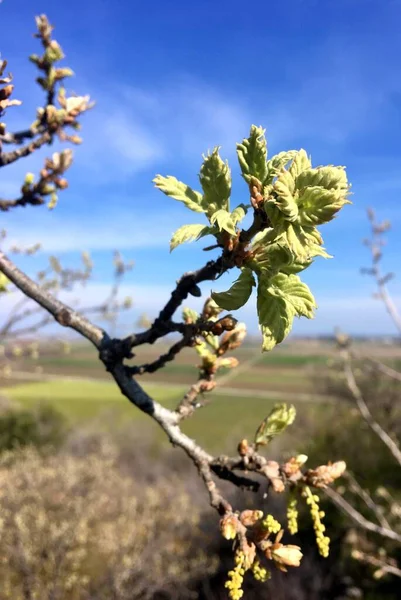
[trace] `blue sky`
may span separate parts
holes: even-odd
[[[170,255],[167,246],[172,232],[181,225],[203,219],[152,188],[154,174],[172,174],[196,188],[202,152],[220,144],[222,156],[229,159],[234,173],[233,205],[247,200],[247,188],[240,178],[235,156],[235,144],[248,134],[251,123],[266,127],[270,153],[305,147],[315,165],[327,163],[346,165],[353,188],[353,202],[335,221],[321,228],[327,249],[335,258],[329,261],[318,259],[304,276],[316,296],[319,307],[315,321],[300,320],[293,330],[297,335],[330,332],[336,324],[353,333],[393,332],[391,323],[380,304],[370,298],[374,283],[358,274],[369,257],[360,240],[369,233],[365,210],[372,205],[379,218],[389,218],[393,225],[385,255],[385,267],[400,272],[401,228],[401,4],[400,0],[290,0],[286,2],[253,2],[250,10],[237,0],[150,2],[94,0],[64,2],[5,0],[0,5],[1,51],[15,77],[16,95],[24,104],[6,113],[10,130],[30,123],[43,97],[34,84],[35,70],[26,57],[39,49],[33,36],[33,15],[45,12],[56,27],[55,35],[67,55],[66,63],[77,73],[68,88],[78,93],[89,93],[96,101],[96,107],[83,121],[84,144],[75,151],[76,161],[69,175],[70,188],[61,195],[59,205],[53,213],[44,208],[23,210],[2,216],[11,241],[29,244],[41,239],[45,250],[34,260],[20,259],[21,266],[32,272],[45,263],[48,252],[61,255],[65,262],[75,262],[81,249],[91,250],[97,266],[94,282],[85,293],[89,302],[103,294],[110,279],[111,251],[117,247],[137,264],[129,276],[124,291],[133,294],[137,312],[145,310],[154,315],[181,273],[204,264],[206,256],[200,244],[183,246]],[[45,155],[38,154],[3,171],[0,196],[15,198],[24,172],[37,170]],[[252,331],[258,330],[252,305],[240,313]],[[396,282],[391,287],[396,300],[401,305],[401,284]],[[219,280],[217,290],[227,287],[233,276]],[[203,287],[206,293],[212,286],[208,282]]]

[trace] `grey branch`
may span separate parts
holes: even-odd
[[[392,529],[385,528],[372,522],[367,519],[360,513],[342,496],[338,492],[331,488],[327,488],[325,491],[328,497],[360,527],[364,529],[381,535],[381,536],[401,543],[401,535]]]

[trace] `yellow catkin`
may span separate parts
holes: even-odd
[[[254,578],[258,581],[262,582],[266,582],[271,577],[271,573],[266,568],[262,567],[259,560],[255,559],[254,563],[253,563],[251,568]]]
[[[314,527],[318,549],[320,554],[326,558],[329,554],[329,550],[330,538],[324,534],[326,528],[325,527],[321,520],[324,516],[324,512],[320,511],[319,504],[320,498],[315,493],[314,495],[309,487],[305,487],[303,496],[305,496],[307,505],[310,507],[310,511]]]
[[[298,532],[298,519],[297,500],[294,496],[290,496],[287,508],[287,516],[288,528],[289,532],[293,535]]]
[[[242,598],[244,591],[243,593],[242,587],[245,571],[244,565],[245,561],[245,555],[241,550],[237,550],[235,556],[235,565],[234,569],[228,572],[228,579],[225,584],[225,586],[229,591],[229,598],[232,600],[239,600]]]
[[[263,528],[267,530],[270,533],[277,533],[281,530],[281,526],[280,523],[271,515],[269,514],[263,519],[262,524]]]

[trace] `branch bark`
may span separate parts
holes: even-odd
[[[327,488],[325,492],[328,497],[360,527],[364,529],[381,535],[381,536],[401,543],[401,535],[394,531],[394,530],[383,527],[372,522],[367,519],[360,513],[346,500],[335,490],[331,488]]]
[[[345,349],[342,352],[344,364],[344,372],[347,385],[363,418],[372,430],[380,439],[384,443],[398,463],[401,467],[401,450],[398,445],[387,433],[374,418],[369,409],[365,401],[362,393],[357,383],[352,366],[352,359],[349,350]]]

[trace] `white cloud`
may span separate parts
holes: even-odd
[[[139,248],[163,248],[167,250],[172,233],[179,225],[176,211],[170,210],[151,223],[148,216],[134,209],[130,210],[121,209],[99,212],[92,215],[71,215],[57,210],[53,212],[42,210],[31,209],[28,213],[14,212],[9,215],[7,223],[7,229],[8,235],[4,244],[6,250],[14,244],[27,247],[40,242],[44,251],[49,252],[63,252],[81,250],[123,250]]]
[[[83,130],[84,144],[79,151],[77,164],[95,172],[98,183],[115,180],[119,175],[130,176],[150,167],[157,169],[166,160],[189,164],[195,158],[199,166],[202,154],[216,145],[222,145],[224,155],[235,153],[235,143],[245,136],[251,123],[250,113],[238,100],[227,100],[221,92],[199,81],[186,77],[176,78],[167,85],[158,86],[157,90],[116,84],[113,87],[113,102],[101,92],[91,94],[99,98],[97,106],[86,116]],[[109,106],[117,104],[118,108],[110,112]]]

